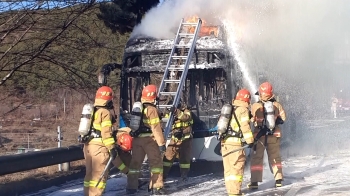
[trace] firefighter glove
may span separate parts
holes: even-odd
[[[178,140],[182,139],[183,135],[183,132],[181,131],[176,131],[178,132],[174,132],[173,136],[178,139],[180,139]]]
[[[118,156],[118,153],[116,147],[113,147],[113,148],[109,150],[109,153],[113,160],[114,159]]]
[[[251,143],[247,144],[248,146],[248,148],[252,148],[255,144],[256,143]]]
[[[162,155],[163,154],[164,154],[166,150],[166,146],[164,145],[160,146],[159,145],[159,149]]]
[[[277,117],[276,122],[277,126],[279,124],[283,124],[285,122],[279,117]]]
[[[129,134],[130,136],[136,138],[134,137],[138,137],[139,133],[139,131],[130,131]]]

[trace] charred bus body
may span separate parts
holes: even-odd
[[[220,152],[216,136],[216,126],[223,104],[231,102],[238,89],[242,87],[242,74],[239,69],[235,60],[227,45],[225,30],[222,26],[202,26],[201,30],[197,39],[196,48],[191,60],[181,99],[191,109],[194,119],[193,131],[194,137],[194,141],[193,158],[214,161],[221,160]],[[138,35],[130,38],[126,45],[121,72],[121,86],[120,99],[121,115],[128,126],[128,113],[131,111],[133,103],[140,100],[143,86],[150,84],[160,85],[164,72],[173,44],[173,40],[161,40],[146,36]],[[162,104],[168,104],[168,99],[161,99]],[[169,83],[166,88],[171,89],[172,87]],[[178,75],[174,71],[174,78]],[[178,54],[182,51],[176,51]]]

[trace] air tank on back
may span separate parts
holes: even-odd
[[[269,101],[268,101],[264,103],[264,108],[266,115],[265,113],[266,123],[266,127],[270,129],[271,130],[275,128],[275,122],[274,107],[273,102]]]
[[[84,136],[88,134],[90,130],[91,126],[92,116],[93,116],[94,108],[93,104],[89,103],[90,104],[85,104],[83,107],[78,131],[80,135]]]
[[[141,122],[143,107],[142,103],[140,102],[135,102],[133,105],[133,107],[131,113],[130,125],[130,129],[135,132],[136,131],[139,129]]]
[[[231,121],[232,109],[232,105],[230,104],[226,104],[222,107],[220,117],[218,121],[217,128],[218,126],[218,133],[222,134],[226,132],[229,125],[230,119]]]

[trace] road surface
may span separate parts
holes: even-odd
[[[247,195],[253,196],[282,195],[290,196],[299,195],[305,196],[324,195],[339,195],[343,196],[350,195],[350,187],[349,183],[350,175],[350,146],[348,140],[350,137],[350,117],[344,117],[339,119],[323,119],[305,122],[298,130],[296,141],[289,141],[293,144],[283,151],[283,170],[285,177],[283,187],[278,189],[274,188],[274,180],[267,164],[265,166],[263,182],[259,184],[259,189],[254,192],[250,192],[245,188],[249,181],[250,176],[249,167],[247,167],[244,175],[243,192]],[[219,195],[227,195],[224,184],[222,172],[194,176],[190,178],[189,183],[180,187],[176,187],[176,178],[171,178],[166,182],[169,191],[169,195],[177,196],[196,195],[206,196]],[[43,195],[56,196],[75,196],[82,195],[82,179],[69,182],[59,187],[54,186],[36,193],[29,194],[25,196],[39,196]],[[106,190],[105,196],[123,195],[126,184],[126,177],[122,175],[117,175],[108,180]],[[141,191],[139,195],[143,195]]]

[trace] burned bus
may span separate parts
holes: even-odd
[[[238,89],[242,87],[242,74],[239,69],[237,63],[228,47],[227,42],[225,29],[222,25],[212,26],[208,26],[203,24],[198,35],[195,50],[190,63],[181,99],[183,103],[184,101],[191,111],[194,119],[193,130],[194,141],[193,142],[193,159],[197,160],[218,161],[222,160],[220,152],[219,143],[216,137],[216,126],[223,104],[231,102]],[[131,36],[126,45],[121,70],[120,103],[120,115],[127,127],[128,124],[129,114],[132,109],[133,103],[140,100],[143,87],[150,84],[160,85],[173,45],[173,39],[165,40],[157,39],[153,37],[141,35]],[[116,66],[110,65],[106,65],[101,72],[105,72]]]

